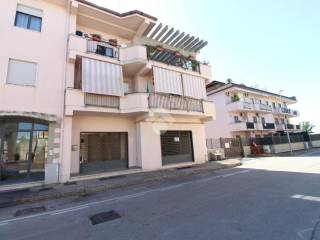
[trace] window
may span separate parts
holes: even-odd
[[[15,26],[40,32],[41,32],[42,20],[42,11],[37,9],[32,8],[22,5],[18,4],[16,14],[15,22]]]
[[[266,122],[264,117],[261,117],[261,121],[264,125]]]
[[[257,117],[254,116],[253,118],[253,122],[256,123],[258,122]]]
[[[281,119],[281,124],[285,124],[285,119]]]
[[[275,124],[278,125],[279,125],[279,119],[277,118],[275,118]]]
[[[272,105],[275,110],[276,107],[276,103],[274,102],[272,102]]]
[[[111,57],[115,57],[114,54],[114,52],[112,48],[100,45],[97,45],[97,48],[96,53],[100,55]]]
[[[239,123],[240,121],[238,116],[234,116],[234,121],[235,123]]]
[[[7,79],[7,83],[12,84],[22,85],[33,86],[35,85],[36,79],[37,64],[35,63],[17,60],[11,59],[9,61]]]

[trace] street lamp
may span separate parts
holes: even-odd
[[[285,129],[287,136],[290,150],[291,154],[293,152],[292,147],[290,136],[287,125],[288,125],[288,120],[286,116],[285,115],[286,122],[285,120],[286,125],[285,123]],[[279,92],[281,105],[282,107],[282,92],[285,90],[281,89]]]

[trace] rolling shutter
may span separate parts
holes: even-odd
[[[206,91],[205,82],[203,78],[187,74],[182,74],[183,83],[184,93],[185,96],[198,99],[206,99],[207,95],[206,96]]]
[[[88,58],[82,57],[82,91],[88,93],[107,95],[116,96],[124,96],[123,85],[123,78],[122,67],[119,65],[106,62],[102,61],[95,60]]]
[[[154,77],[154,82],[155,92],[170,93],[172,94],[183,95],[181,73],[161,68],[157,67],[153,67]]]

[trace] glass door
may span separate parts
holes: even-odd
[[[11,120],[0,123],[0,179],[2,184],[15,183],[18,181],[33,180],[31,181],[42,180],[44,177],[44,168],[47,157],[48,143],[48,126],[31,122],[23,121],[17,121]]]

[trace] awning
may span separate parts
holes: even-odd
[[[121,65],[111,63],[92,59],[88,58],[82,57],[82,91],[88,93],[107,95],[116,96],[124,96],[123,85],[123,76],[122,69]]]

